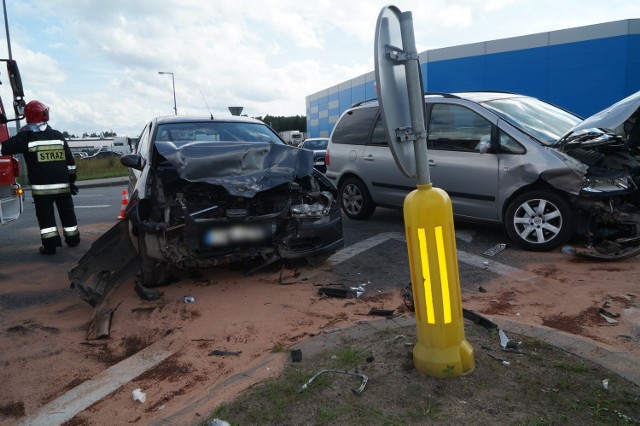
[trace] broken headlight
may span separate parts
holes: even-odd
[[[291,216],[295,218],[319,218],[327,216],[329,214],[334,198],[332,193],[327,191],[321,191],[323,192],[307,194],[302,203],[292,204],[290,208]]]

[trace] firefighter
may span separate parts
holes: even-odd
[[[23,154],[26,164],[40,230],[42,245],[39,250],[42,255],[52,255],[56,253],[56,248],[63,246],[56,222],[54,208],[55,203],[62,224],[63,234],[66,244],[70,247],[75,247],[81,242],[72,197],[77,194],[76,177],[76,167],[74,158],[63,135],[49,126],[49,108],[41,102],[34,100],[27,103],[24,110],[27,124],[14,136],[1,144],[2,155]]]

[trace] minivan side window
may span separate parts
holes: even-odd
[[[492,124],[485,118],[473,111],[465,107],[459,105],[445,104],[434,104],[431,110],[428,128],[428,138],[427,145],[429,149],[454,151],[463,152],[479,152],[478,144],[482,141],[491,141]]]
[[[387,146],[389,145],[382,118],[381,113],[377,118],[375,126],[372,133],[371,141],[370,145],[381,146]]]
[[[374,119],[378,111],[378,108],[369,107],[367,108],[359,108],[351,110],[343,115],[336,126],[331,137],[332,143],[341,144],[363,145],[366,144]]]
[[[500,151],[501,153],[518,154],[523,154],[527,151],[522,145],[513,138],[503,131],[499,129],[499,139]]]

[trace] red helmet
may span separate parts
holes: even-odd
[[[27,123],[34,123],[45,122],[49,120],[49,108],[41,102],[34,100],[27,103],[24,110],[26,118]]]

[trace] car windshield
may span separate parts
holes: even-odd
[[[328,140],[326,139],[322,139],[324,140],[307,140],[303,142],[302,147],[303,148],[313,150],[326,150],[328,144]]]
[[[513,125],[537,140],[546,145],[553,145],[572,128],[582,121],[580,117],[570,113],[553,105],[534,98],[524,97],[513,97],[482,102],[482,105]]]
[[[258,123],[232,122],[220,122],[213,121],[209,122],[178,123],[162,124],[158,126],[156,134],[156,139],[162,141],[171,141],[178,144],[200,141],[207,142],[225,142],[229,141],[248,142],[271,142],[281,144],[283,143],[273,131],[268,126]]]

